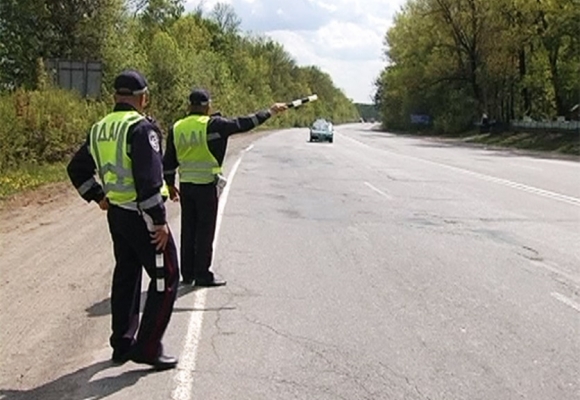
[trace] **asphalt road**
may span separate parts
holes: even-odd
[[[103,214],[71,197],[74,209],[65,216],[60,205],[19,227],[19,234],[2,232],[2,320],[0,400],[148,399],[152,400],[235,399],[580,399],[580,163],[454,145],[447,143],[389,135],[369,130],[367,125],[338,126],[334,143],[309,143],[307,130],[283,130],[262,138],[244,151],[230,155],[226,169],[233,175],[222,203],[214,270],[229,282],[225,288],[192,291],[182,287],[165,343],[167,351],[180,357],[179,369],[155,374],[133,363],[114,368],[110,366],[108,293],[112,256]],[[178,206],[172,205],[172,226],[178,235]],[[88,247],[81,255],[74,245],[82,243]]]

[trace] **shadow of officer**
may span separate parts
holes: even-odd
[[[103,378],[91,381],[92,376],[114,365],[111,361],[103,361],[87,366],[69,374],[60,377],[45,384],[32,389],[22,390],[0,389],[0,399],[5,400],[82,400],[86,399],[97,400],[105,398],[128,387],[133,386],[142,377],[146,375],[151,371],[150,369],[136,370],[125,372],[117,376]]]

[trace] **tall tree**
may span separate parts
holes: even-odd
[[[376,102],[382,111],[385,127],[410,128],[410,113],[431,114],[436,129],[447,132],[465,130],[485,111],[492,118],[505,121],[529,115],[535,118],[552,118],[558,115],[564,115],[577,100],[580,92],[580,23],[580,8],[577,0],[410,0],[396,17],[394,25],[386,32],[385,41],[388,64],[377,80]]]
[[[241,19],[237,15],[232,5],[225,3],[220,3],[216,4],[211,12],[211,17],[218,25],[221,30],[227,33],[238,33],[241,23]]]

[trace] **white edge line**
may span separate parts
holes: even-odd
[[[370,189],[374,191],[388,199],[392,199],[392,196],[389,195],[377,188],[368,182],[364,182]]]
[[[248,152],[249,151],[253,148],[254,148],[254,144],[252,144],[250,145],[244,149],[244,152]]]
[[[558,300],[567,305],[575,309],[575,310],[580,312],[580,304],[559,293],[555,292],[552,292],[551,295]]]
[[[420,158],[403,154],[393,152],[383,149],[377,149],[357,140],[344,135],[340,135],[349,140],[363,146],[369,147],[376,150],[386,152],[397,155],[397,156],[407,158],[442,167],[467,174],[489,182],[500,184],[509,187],[555,200],[557,200],[575,206],[580,206],[580,199],[573,197],[523,184],[504,179],[491,176],[465,169]]]
[[[195,370],[196,364],[198,345],[200,338],[204,312],[193,312],[190,318],[183,346],[182,354],[175,377],[176,386],[172,393],[171,399],[176,400],[190,400],[192,395],[193,387],[193,371]],[[237,170],[242,160],[242,156],[240,156],[232,168],[227,179],[228,183],[220,196],[213,248],[214,248],[212,262],[216,252],[221,224],[230,189]],[[201,310],[205,307],[207,293],[206,289],[194,292],[195,297],[193,308]]]

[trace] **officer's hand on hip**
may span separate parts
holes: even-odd
[[[109,203],[107,198],[105,196],[103,199],[98,202],[99,208],[104,211],[107,211],[109,207]]]
[[[155,231],[149,235],[153,238],[152,239],[151,243],[155,245],[157,251],[164,250],[169,238],[169,229],[167,224],[163,225],[155,225],[154,227]]]
[[[288,108],[288,106],[284,103],[276,103],[270,107],[270,113],[273,115],[286,111]]]
[[[168,187],[170,198],[172,201],[177,202],[180,200],[180,193],[177,187],[173,186],[168,186]]]

